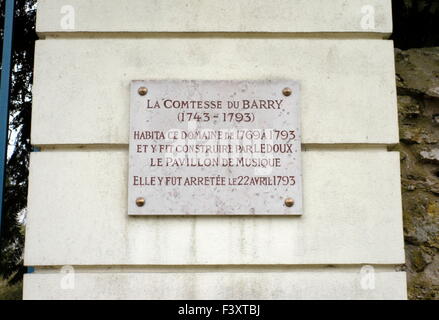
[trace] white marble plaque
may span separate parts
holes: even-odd
[[[146,80],[131,82],[128,196],[128,214],[134,215],[302,215],[301,142],[299,96],[299,84],[294,80],[240,81]]]

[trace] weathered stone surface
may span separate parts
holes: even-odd
[[[408,294],[410,299],[439,299],[439,170],[438,166],[439,158],[439,48],[427,48],[403,51],[396,49],[396,65],[398,93],[398,102],[400,129],[400,139],[401,143],[398,147],[401,153],[402,187],[404,218],[404,230],[406,246],[406,263],[408,279]]]
[[[412,49],[405,51],[396,49],[395,52],[398,92],[402,93],[407,92],[414,94],[427,94],[433,97],[437,96],[437,94],[439,87],[439,59],[438,48],[426,48],[422,49]]]
[[[420,105],[417,100],[409,96],[398,96],[398,113],[400,117],[415,118],[419,116],[421,114],[420,109]]]
[[[437,148],[436,148],[429,151],[422,151],[420,152],[421,158],[425,161],[434,163],[439,164],[439,149]]]

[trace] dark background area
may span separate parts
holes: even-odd
[[[396,48],[403,49],[439,46],[439,0],[392,0],[393,12],[393,17],[394,31],[391,39],[393,39]]]
[[[35,32],[35,0],[15,0],[16,4],[13,57],[13,68],[10,109],[11,115],[10,129],[18,132],[16,139],[9,141],[13,151],[12,155],[8,160],[5,199],[5,210],[1,229],[0,248],[0,278],[8,279],[11,283],[20,281],[25,270],[23,266],[22,253],[24,242],[24,234],[22,225],[17,221],[18,214],[26,208],[28,180],[27,182],[29,154],[31,150],[30,139],[30,125],[33,71],[34,43],[37,38]],[[393,12],[394,32],[392,37],[396,48],[404,49],[426,47],[439,46],[439,0],[392,0]],[[0,26],[0,32],[3,37],[3,22],[4,0],[0,0],[1,7]]]

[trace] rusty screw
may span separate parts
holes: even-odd
[[[145,203],[145,199],[142,197],[140,197],[136,199],[136,205],[139,207],[143,207]]]
[[[282,92],[283,92],[283,95],[288,97],[289,96],[292,94],[292,89],[288,88],[284,88]]]
[[[140,87],[138,90],[138,94],[142,96],[144,96],[148,93],[148,89],[145,87]]]
[[[286,198],[284,204],[285,202],[286,207],[292,207],[294,204],[294,200],[291,198]]]

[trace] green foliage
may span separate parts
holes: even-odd
[[[15,284],[11,285],[6,282],[7,281],[1,281],[0,279],[0,300],[22,300],[22,281],[18,282]]]
[[[9,138],[9,146],[13,152],[7,162],[5,190],[4,209],[0,242],[0,275],[12,284],[19,282],[25,270],[23,266],[22,255],[24,243],[24,236],[23,227],[17,219],[19,214],[25,210],[27,203],[28,171],[29,154],[31,149],[30,140],[31,96],[33,72],[34,43],[36,39],[35,28],[35,0],[15,0],[14,39],[12,61],[12,73],[10,109],[10,122],[9,127],[10,133],[15,132],[17,136]],[[1,0],[3,8],[5,2]],[[3,29],[3,22],[0,27]]]

